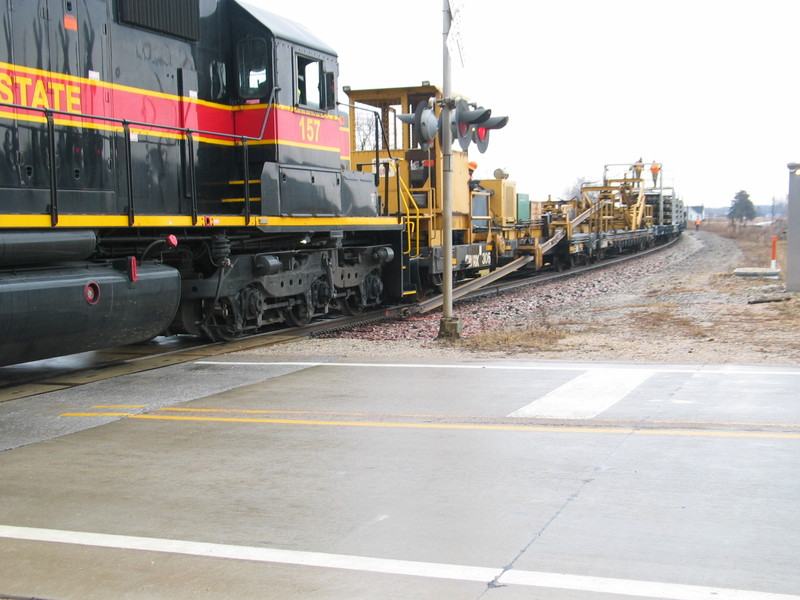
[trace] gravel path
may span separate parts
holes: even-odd
[[[437,340],[440,312],[394,321],[384,321],[330,337],[306,340],[283,346],[256,349],[242,354],[288,358],[310,357],[416,356],[445,357],[463,359],[495,357],[537,360],[628,361],[658,363],[800,364],[800,340],[797,335],[800,318],[798,295],[786,293],[782,281],[744,278],[731,274],[742,259],[735,241],[702,231],[685,233],[673,247],[628,264],[617,265],[562,281],[535,285],[481,299],[456,304],[453,311],[463,324],[462,340],[453,344]],[[753,300],[782,300],[780,302],[749,303]]]

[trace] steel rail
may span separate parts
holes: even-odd
[[[572,268],[565,271],[553,272],[546,272],[538,271],[527,277],[491,284],[517,270],[533,260],[533,255],[526,255],[491,273],[466,283],[454,289],[454,299],[465,300],[485,295],[497,293],[546,281],[577,276],[598,269],[602,269],[623,262],[640,258],[664,250],[681,238],[677,237],[663,244],[631,254],[627,254],[597,263]],[[401,315],[421,314],[438,308],[441,304],[442,296],[438,295],[401,310]],[[502,274],[491,277],[502,270]]]

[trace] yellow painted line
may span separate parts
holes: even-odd
[[[287,217],[263,216],[269,219],[268,225],[273,226],[279,226],[342,225],[400,225],[400,220],[395,217]]]
[[[63,413],[58,416],[65,417],[78,417],[119,416],[126,416],[124,417],[136,416],[132,413],[114,412],[76,412],[74,413]]]
[[[202,408],[187,408],[163,407],[155,410],[162,411],[178,412],[201,413],[223,413],[246,414],[303,414],[324,415],[347,416],[366,416],[374,413],[352,412],[318,411],[284,410],[267,410],[245,409],[224,409]],[[393,414],[392,417],[411,418],[449,418],[444,415],[420,414]]]
[[[308,411],[272,410],[258,410],[220,409],[204,409],[174,408],[166,407],[155,409],[161,411],[180,412],[201,413],[218,413],[249,414],[292,414],[315,415],[357,416],[366,416],[372,413],[348,413],[330,412]],[[398,415],[408,417],[417,415]]]
[[[726,426],[749,427],[770,427],[793,428],[800,428],[800,424],[772,423],[731,422],[714,422],[692,421],[679,422],[684,425],[705,426]],[[676,424],[676,421],[665,421],[655,420],[648,423],[657,424]]]
[[[250,418],[240,417],[172,416],[168,415],[142,414],[130,416],[134,418],[161,420],[223,422],[309,425],[396,428],[445,429],[478,430],[533,431],[568,431],[579,432],[584,431],[614,433],[636,433],[631,429],[614,429],[566,428],[538,426],[488,425],[429,423],[404,423],[357,421],[329,421],[321,420]]]
[[[173,407],[162,407],[154,410],[161,411],[196,413],[216,413],[255,414],[303,414],[349,416],[366,416],[374,413],[356,412],[325,411],[279,410],[233,409],[199,408]],[[761,427],[800,428],[800,424],[731,422],[688,421],[682,422],[658,420],[647,422],[654,424],[666,424],[692,426],[705,426],[709,427],[720,426]],[[396,418],[416,418],[449,419],[472,418],[462,415],[453,415],[418,413],[394,413],[388,416]],[[610,422],[602,420],[592,420],[596,423]],[[97,406],[94,408],[101,408],[104,406]],[[610,425],[607,429],[613,429]]]
[[[665,435],[709,437],[800,439],[800,433],[745,432],[685,430],[665,430],[595,427],[522,426],[518,425],[491,425],[432,423],[408,423],[312,420],[302,419],[280,419],[236,417],[183,416],[150,414],[108,413],[62,413],[62,417],[119,416],[126,416],[133,419],[226,423],[275,424],[387,428],[468,430],[481,431],[559,432],[572,433],[598,433],[650,435]]]
[[[318,226],[400,226],[400,220],[392,217],[293,217],[251,216],[249,222],[242,216],[202,215],[194,223],[189,215],[141,215],[135,217],[133,227],[197,227],[207,230],[224,226],[238,226],[289,227],[304,228]],[[124,215],[78,215],[60,214],[57,228],[86,227],[128,227],[128,217]],[[0,214],[0,221],[3,227],[18,228],[27,228],[36,227],[52,229],[50,214],[43,215]],[[207,216],[213,222],[206,227],[204,219]]]

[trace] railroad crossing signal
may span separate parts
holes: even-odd
[[[431,145],[436,136],[439,127],[439,123],[432,106],[432,99],[429,101],[423,101],[418,104],[414,114],[401,114],[397,116],[402,122],[412,126],[413,140],[414,138],[423,150],[427,150]]]
[[[453,141],[457,139],[463,151],[467,151],[473,136],[473,129],[475,125],[485,122],[491,115],[491,110],[482,108],[472,108],[463,98],[456,101],[455,107],[451,112],[451,121],[450,125],[453,136]]]
[[[462,99],[457,99],[451,109],[450,114],[450,129],[453,141],[458,141],[462,150],[466,152],[473,141],[477,146],[480,153],[485,153],[488,147],[490,130],[503,128],[508,122],[508,117],[491,117],[491,110],[473,105]],[[433,103],[432,99],[418,103],[414,114],[401,114],[397,116],[402,122],[412,126],[413,139],[425,150],[430,147],[438,131],[441,139],[442,126],[441,117],[437,118],[432,107]]]
[[[482,123],[473,127],[473,141],[475,142],[480,153],[485,153],[488,147],[490,130],[503,128],[508,122],[509,119],[506,115],[501,117],[491,117]]]

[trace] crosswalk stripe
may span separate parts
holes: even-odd
[[[614,369],[590,369],[527,405],[509,414],[509,417],[561,418],[566,419],[586,419],[595,417],[615,404],[649,378],[655,372],[648,370]]]

